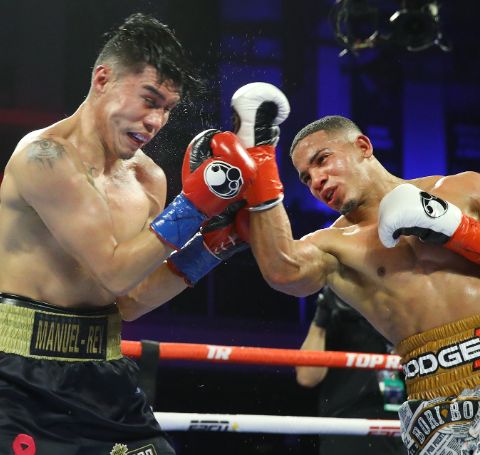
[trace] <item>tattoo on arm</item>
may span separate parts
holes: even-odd
[[[62,157],[65,152],[65,150],[63,146],[57,142],[47,139],[42,139],[35,141],[28,147],[27,152],[27,156],[29,160],[34,161],[45,166],[53,167],[56,161]]]

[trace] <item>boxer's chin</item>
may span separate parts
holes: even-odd
[[[339,212],[343,215],[347,215],[358,208],[360,204],[361,203],[357,200],[352,200],[348,201],[340,208]]]

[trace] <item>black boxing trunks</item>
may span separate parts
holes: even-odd
[[[443,455],[480,455],[480,316],[473,316],[414,335],[400,342],[396,349],[402,357],[402,362],[407,387],[408,401],[402,405],[399,411],[403,441],[410,455],[424,455],[428,454]]]
[[[133,361],[120,355],[120,317],[115,305],[93,310],[73,310],[54,306],[16,295],[0,294],[0,455],[175,455],[146,401],[145,395],[138,387],[138,367]]]

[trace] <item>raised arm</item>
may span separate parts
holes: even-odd
[[[318,231],[299,240],[293,240],[289,220],[282,203],[269,210],[252,212],[250,219],[250,232],[252,249],[262,274],[272,288],[291,295],[300,296],[311,295],[323,287],[327,282],[329,275],[336,272],[339,264],[337,259],[332,255],[326,252],[324,245],[328,239],[328,233],[324,231]]]
[[[275,153],[280,131],[279,126],[288,116],[290,109],[288,101],[283,93],[273,85],[262,83],[252,83],[241,88],[232,96],[232,107],[235,113],[236,123],[236,133],[257,164],[258,176],[246,192],[246,198],[251,210],[250,229],[252,249],[264,278],[274,288],[285,293],[300,296],[312,294],[324,286],[329,274],[334,272],[338,266],[337,258],[326,252],[326,242],[329,236],[326,232],[319,231],[300,240],[293,239],[289,220],[282,203],[283,197],[283,188],[278,172]]]

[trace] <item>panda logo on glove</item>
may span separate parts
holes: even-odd
[[[228,163],[221,161],[213,161],[206,166],[204,172],[204,180],[210,191],[219,197],[225,199],[233,198],[238,195],[243,184],[243,179],[241,171],[238,167],[233,166]]]
[[[448,203],[445,201],[437,197],[426,192],[421,191],[420,194],[422,205],[427,216],[431,218],[438,218],[442,216],[447,212],[448,208]]]

